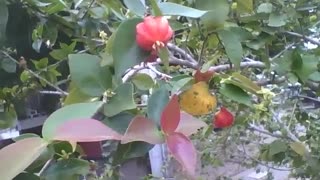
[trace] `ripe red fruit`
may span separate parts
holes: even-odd
[[[173,35],[173,31],[169,24],[168,20],[165,18],[160,16],[158,17],[149,16],[145,17],[143,22],[137,24],[136,29],[136,41],[139,46],[143,49],[148,51],[155,50],[158,48],[164,47],[172,37]]]
[[[215,116],[213,120],[213,124],[214,128],[224,128],[229,127],[233,124],[234,118],[233,114],[229,112],[226,108],[222,107],[221,107],[219,111],[215,114]]]

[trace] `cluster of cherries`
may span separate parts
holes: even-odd
[[[164,17],[160,16],[156,17],[152,16],[146,16],[142,23],[137,24],[136,29],[136,41],[139,47],[146,51],[150,51],[152,56],[156,55],[161,48],[165,47],[172,37],[174,33],[172,29],[169,24],[168,20]],[[226,128],[232,126],[233,122],[234,122],[234,118],[233,114],[228,111],[225,107],[221,107],[219,111],[215,114],[212,122],[213,128]]]

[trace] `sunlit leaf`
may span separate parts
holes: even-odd
[[[207,84],[202,81],[195,84],[189,89],[185,91],[180,94],[180,106],[182,110],[192,115],[203,115],[211,113],[216,107],[217,105],[217,101],[216,97],[209,92],[209,88]]]
[[[185,136],[189,136],[197,132],[199,129],[207,126],[207,124],[203,121],[199,119],[197,119],[191,115],[184,112],[181,112],[181,119],[177,128],[176,131],[177,132],[184,134]]]
[[[237,10],[241,13],[249,13],[253,12],[253,0],[236,0],[237,4]]]
[[[180,119],[180,109],[179,105],[178,96],[177,95],[173,95],[171,98],[171,99],[164,109],[161,115],[161,128],[163,132],[169,134],[175,131],[178,126]]]
[[[47,145],[47,143],[42,139],[38,137],[31,137],[33,138],[29,138],[21,140],[5,147],[0,150],[0,172],[1,176],[6,178],[7,180],[12,179],[20,173],[26,168],[35,160],[36,160],[45,149]]]
[[[78,120],[72,120],[64,123],[58,127],[56,131],[53,139],[56,140],[64,141],[77,142],[94,142],[106,140],[119,140],[123,137],[122,136],[110,128],[105,125],[101,122],[93,119],[82,119]]]
[[[167,145],[170,152],[177,161],[181,164],[183,168],[188,174],[192,176],[195,175],[196,163],[197,162],[196,151],[191,141],[184,135],[180,133],[173,133],[166,137],[166,139]]]
[[[140,116],[136,116],[131,122],[125,134],[122,139],[121,143],[124,144],[135,141],[142,141],[147,142],[153,144],[160,144],[164,142],[164,139],[162,138],[158,129],[154,122],[144,117]]]
[[[299,142],[294,142],[290,144],[290,148],[298,154],[302,156],[305,156],[307,152],[306,149],[305,145]]]
[[[71,120],[78,119],[80,120],[86,118],[90,118],[100,109],[103,104],[103,102],[98,101],[100,102],[81,103],[69,105],[62,108],[56,111],[50,115],[43,125],[42,132],[43,137],[47,140],[52,140],[57,128],[64,123]]]
[[[175,15],[189,17],[194,18],[198,18],[205,14],[208,11],[204,11],[188,7],[179,4],[168,2],[162,2],[164,3],[159,3],[159,7],[162,12],[163,15]]]

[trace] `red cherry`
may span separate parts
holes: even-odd
[[[149,16],[145,17],[143,22],[137,24],[136,29],[136,41],[139,47],[143,49],[148,51],[155,50],[159,48],[164,47],[172,37],[173,35],[173,31],[169,24],[168,20],[165,18],[160,16],[158,17]]]
[[[229,112],[226,108],[222,107],[220,109],[215,115],[213,120],[213,124],[214,128],[225,128],[229,127],[233,124],[234,118],[233,114]]]

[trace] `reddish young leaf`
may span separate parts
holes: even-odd
[[[195,175],[196,163],[197,159],[196,155],[196,151],[190,139],[184,135],[180,133],[173,133],[166,137],[166,139],[167,145],[170,152],[177,161],[181,164],[183,168],[188,174],[188,175],[193,176]]]
[[[80,120],[75,120],[69,121],[65,123],[58,127],[54,137],[54,140],[66,141],[75,142],[93,142],[107,140],[121,140],[122,136],[110,128],[105,125],[101,122],[93,119],[82,119]]]
[[[201,81],[208,82],[214,74],[214,73],[213,71],[209,71],[205,72],[204,73],[199,70],[198,69],[194,75],[195,81],[196,83]]]
[[[0,169],[1,179],[12,179],[24,170],[42,154],[46,148],[47,144],[48,145],[46,141],[45,141],[39,137],[32,137],[30,138],[26,138],[18,141],[5,147],[0,150]]]
[[[176,129],[178,126],[180,119],[180,109],[177,95],[173,95],[171,99],[164,109],[161,115],[161,130],[167,134],[173,133]]]
[[[147,142],[151,144],[160,144],[164,142],[164,140],[156,126],[153,121],[150,120],[142,116],[136,116],[130,123],[122,139],[121,143],[124,144],[135,141],[142,141]]]
[[[179,132],[185,135],[185,136],[189,136],[197,132],[197,130],[206,126],[207,126],[207,124],[201,120],[198,119],[187,113],[183,112],[181,112],[181,118],[178,126],[176,130],[176,132]]]

